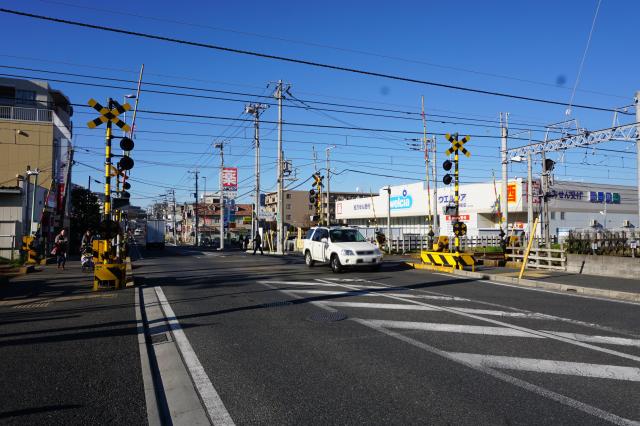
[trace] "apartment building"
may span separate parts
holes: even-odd
[[[69,100],[61,91],[53,89],[46,81],[0,78],[0,236],[0,256],[9,257],[16,255],[15,248],[20,245],[22,235],[29,234],[41,228],[40,234],[49,244],[57,227],[69,225],[65,221],[69,200],[67,189],[71,180],[72,149],[71,142],[73,129],[71,119],[73,110]],[[43,215],[45,204],[47,208]]]

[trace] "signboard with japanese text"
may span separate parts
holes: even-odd
[[[238,169],[235,167],[225,167],[222,171],[222,182],[223,190],[228,191],[237,191],[238,185]]]

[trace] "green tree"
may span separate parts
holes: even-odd
[[[70,232],[70,249],[74,252],[78,251],[83,233],[87,230],[91,230],[94,234],[101,220],[100,209],[98,198],[95,194],[84,188],[80,187],[76,187],[71,191]]]

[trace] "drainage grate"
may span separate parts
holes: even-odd
[[[335,322],[344,320],[348,318],[348,316],[342,312],[336,311],[326,312],[328,311],[318,312],[313,314],[308,317],[309,320],[317,322]]]
[[[275,302],[267,303],[260,305],[264,308],[269,308],[280,307],[289,306],[293,304],[292,302],[288,301],[279,301]]]
[[[169,339],[167,333],[159,333],[150,336],[151,342],[153,344],[165,343],[169,341]]]

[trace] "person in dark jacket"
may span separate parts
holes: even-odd
[[[259,232],[258,231],[255,235],[254,240],[254,250],[253,255],[255,255],[257,250],[260,249],[261,255],[265,254],[263,253],[262,242],[261,237]]]
[[[59,234],[55,237],[54,244],[54,248],[55,254],[57,258],[57,263],[58,269],[65,269],[66,260],[69,242],[64,229],[62,229]]]

